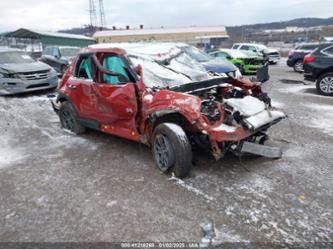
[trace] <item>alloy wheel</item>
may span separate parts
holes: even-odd
[[[159,169],[164,172],[166,171],[173,165],[175,158],[174,152],[169,140],[166,136],[162,134],[158,134],[155,139],[154,146],[155,161]]]
[[[329,94],[333,93],[333,76],[326,76],[328,77],[324,77],[320,82],[319,86],[321,91],[325,93]]]

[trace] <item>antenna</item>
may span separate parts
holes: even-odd
[[[104,5],[103,0],[99,0],[99,8],[100,22],[100,26],[102,30],[105,26],[106,28],[106,22],[104,9]]]

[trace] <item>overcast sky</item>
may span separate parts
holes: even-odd
[[[128,25],[134,27],[138,27],[141,23],[147,27],[174,27],[214,25],[226,25],[230,26],[244,24],[249,24],[266,22],[281,21],[302,17],[333,17],[333,0],[104,0],[104,6],[107,24],[110,28],[114,25],[121,27]],[[89,24],[89,0],[1,0],[0,7],[0,14],[1,18],[0,27],[0,31],[10,31],[22,27],[46,31],[54,31],[74,27],[79,27],[85,24]]]

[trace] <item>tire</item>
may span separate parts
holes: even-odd
[[[297,60],[294,64],[293,68],[295,72],[302,73],[303,71],[303,60]]]
[[[329,73],[323,74],[323,75],[319,77],[316,83],[316,88],[318,93],[325,96],[333,96],[333,73],[331,72]]]
[[[168,172],[172,170],[176,177],[182,178],[186,177],[189,173],[191,169],[192,165],[192,149],[189,141],[183,129],[179,125],[171,123],[162,123],[155,128],[152,139],[152,151],[155,163],[156,166],[163,172]]]
[[[77,135],[85,132],[86,128],[79,123],[77,113],[74,107],[70,102],[66,101],[64,103],[63,101],[59,109],[59,115],[61,126],[64,130],[68,131]]]

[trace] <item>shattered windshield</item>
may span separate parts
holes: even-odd
[[[206,71],[204,67],[196,61],[191,58],[183,52],[182,52],[168,60],[164,61],[164,65],[169,68],[177,72],[180,72],[191,78],[191,79],[195,81],[199,81],[204,80],[209,78],[209,76]]]
[[[192,82],[190,78],[182,74],[176,72],[151,60],[144,58],[136,56],[130,55],[129,57],[132,62],[135,66],[141,64],[143,71],[143,81],[147,87],[161,87],[159,88],[171,87],[186,84]]]
[[[29,55],[23,52],[13,51],[15,52],[4,52],[0,53],[0,64],[8,64],[25,63],[31,63],[35,62]]]
[[[207,54],[203,52],[202,52],[196,48],[188,46],[183,48],[183,52],[184,50],[190,57],[199,62],[206,62],[212,60],[212,57],[211,57]]]

